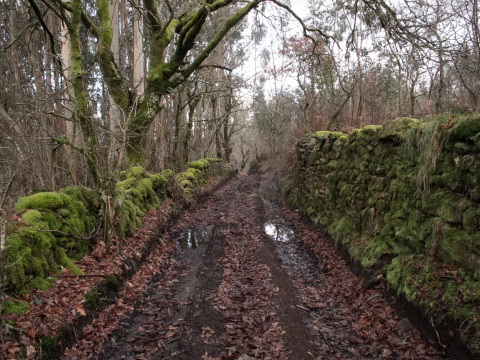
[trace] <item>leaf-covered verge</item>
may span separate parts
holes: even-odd
[[[479,228],[480,198],[480,118],[447,115],[435,119],[421,120],[399,118],[380,126],[367,126],[347,134],[339,132],[320,132],[303,136],[296,143],[296,164],[293,173],[281,180],[282,192],[289,202],[308,215],[314,222],[325,226],[332,237],[347,248],[351,256],[366,268],[381,269],[390,287],[440,322],[447,318],[457,323],[463,339],[474,353],[478,352],[480,341],[480,236]]]
[[[45,351],[42,341],[47,342],[65,326],[71,331],[72,320],[85,313],[84,308],[95,308],[99,300],[95,290],[89,290],[101,281],[107,288],[117,282],[117,278],[128,265],[122,268],[123,264],[140,257],[148,236],[159,224],[168,220],[170,210],[191,199],[194,189],[207,189],[217,182],[234,174],[231,166],[218,159],[204,159],[190,163],[188,171],[178,175],[175,187],[181,191],[176,205],[168,198],[166,182],[173,179],[172,172],[168,170],[159,175],[148,174],[142,168],[133,168],[121,174],[122,179],[117,185],[118,193],[115,203],[115,229],[112,233],[109,251],[98,237],[87,240],[88,231],[97,225],[83,201],[88,199],[87,204],[91,203],[93,208],[98,208],[93,199],[93,191],[82,188],[68,188],[59,193],[47,192],[21,198],[16,206],[19,211],[10,220],[5,252],[9,261],[7,268],[7,293],[3,307],[4,332],[8,339],[1,353],[13,356],[23,354]],[[179,182],[180,177],[195,175],[198,180],[189,187]],[[134,222],[134,229],[125,227],[122,234],[122,223]],[[75,254],[74,262],[66,255]],[[11,280],[22,279],[23,283],[16,283]],[[61,245],[65,243],[71,244],[70,248]],[[70,240],[63,232],[73,236]],[[12,262],[12,254],[17,256]],[[144,221],[146,226],[140,227]]]

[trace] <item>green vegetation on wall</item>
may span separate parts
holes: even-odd
[[[399,118],[380,126],[367,126],[347,134],[323,131],[303,136],[296,143],[297,164],[293,173],[281,181],[282,191],[290,203],[301,209],[315,222],[327,227],[329,234],[348,249],[351,255],[365,267],[382,269],[390,286],[427,311],[435,314],[444,308],[454,318],[465,323],[470,332],[480,331],[480,316],[478,307],[480,300],[480,118],[458,118],[446,116],[430,120]]]
[[[71,260],[79,260],[92,250],[95,230],[99,226],[102,198],[97,192],[81,187],[69,187],[57,192],[43,192],[20,198],[15,208],[19,212],[20,218],[8,224],[6,241],[5,256],[7,267],[7,292],[20,293],[29,289],[47,290],[52,287],[48,273],[60,273],[61,267],[68,268],[71,274],[80,275],[84,274]],[[166,170],[160,174],[150,174],[140,167],[133,167],[121,173],[117,188],[117,195],[110,204],[116,232],[123,238],[133,235],[137,227],[142,226],[142,217],[150,210],[158,208],[167,196],[167,181],[173,176],[171,170]],[[203,159],[189,163],[187,171],[176,176],[176,180],[183,191],[183,198],[190,198],[194,189],[205,184],[208,178],[215,176],[225,177],[232,172],[231,166],[220,159]]]

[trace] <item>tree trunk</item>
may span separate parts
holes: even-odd
[[[75,116],[83,133],[85,141],[89,146],[80,151],[85,155],[92,178],[93,183],[97,189],[105,188],[106,184],[102,183],[101,169],[99,165],[97,148],[98,140],[88,107],[88,104],[83,77],[84,71],[82,63],[81,46],[79,32],[79,28],[81,17],[81,10],[82,0],[72,0],[72,6],[73,10],[72,12],[71,21],[67,24],[68,28],[68,33],[70,40],[71,62],[71,73],[72,85],[75,96]]]
[[[219,104],[218,100],[216,98],[212,98],[212,105],[213,115],[215,119],[214,129],[215,131],[215,141],[216,157],[220,159],[222,158],[222,153],[220,139],[220,132],[221,122],[219,125],[218,122],[220,117]]]
[[[198,97],[198,98],[192,101],[189,106],[188,119],[187,127],[185,136],[183,142],[183,149],[184,163],[188,163],[190,158],[190,153],[189,144],[191,137],[192,133],[195,110],[201,99],[201,97]]]
[[[181,119],[182,112],[183,108],[182,104],[181,91],[178,92],[177,101],[177,107],[174,126],[174,139],[172,155],[172,160],[175,173],[176,172],[180,170],[179,162],[180,162],[178,151],[178,143],[180,131]]]
[[[436,105],[438,114],[443,113],[444,109],[444,90],[445,86],[444,81],[445,74],[444,73],[444,53],[442,37],[439,33],[438,29],[435,24],[434,32],[438,42],[439,74],[440,77],[439,80],[437,103]],[[440,13],[441,7],[438,0],[437,1],[437,21],[440,21],[441,17]]]
[[[398,71],[398,116],[401,116],[402,114],[402,106],[401,108],[402,100],[402,69],[401,64],[398,58],[397,57]]]
[[[159,133],[157,138],[159,150],[158,163],[159,170],[162,171],[164,170],[164,156],[165,158],[164,148],[164,98],[161,99],[161,103],[160,105],[162,108],[159,114],[157,115],[158,119]]]
[[[338,117],[346,104],[347,104],[351,96],[351,93],[347,93],[347,95],[346,97],[337,109],[333,116],[330,119],[327,124],[326,131],[330,131],[332,125]]]
[[[133,74],[134,82],[133,86],[136,90],[137,96],[143,95],[144,91],[144,64],[143,41],[143,33],[144,29],[143,22],[143,17],[141,13],[138,9],[135,9],[134,18],[134,41],[133,48],[134,76]],[[135,4],[139,7],[143,7],[143,0],[135,0]]]
[[[109,102],[109,126],[111,134],[110,145],[110,152],[109,163],[115,162],[119,154],[119,149],[120,145],[116,138],[121,136],[117,130],[123,124],[121,111],[110,95],[108,96]],[[119,10],[120,0],[109,0],[108,5],[112,29],[112,38],[111,49],[114,61],[119,66]]]
[[[233,133],[233,127],[231,130],[229,127],[229,121],[233,107],[233,91],[232,76],[232,72],[229,72],[227,79],[227,85],[228,89],[225,98],[224,106],[225,110],[225,119],[223,123],[224,128],[223,143],[224,144],[225,160],[230,163],[230,155],[232,151],[232,147],[230,143],[230,140]]]

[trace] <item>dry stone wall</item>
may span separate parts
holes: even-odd
[[[179,193],[176,200],[187,200],[192,197],[195,189],[204,186],[210,177],[226,178],[236,173],[231,165],[220,159],[203,159],[187,164],[188,170],[174,176],[170,169],[158,174],[147,173],[142,167],[133,167],[120,174],[120,180],[116,185],[116,199],[106,199],[97,192],[83,187],[69,187],[56,192],[43,192],[20,198],[15,208],[17,212],[7,225],[7,233],[4,253],[6,264],[6,292],[19,294],[28,289],[36,289],[45,290],[51,287],[49,273],[59,273],[61,266],[69,269],[72,274],[83,275],[82,271],[76,267],[72,260],[79,260],[92,249],[94,237],[98,236],[102,223],[101,218],[105,218],[104,210],[110,208],[112,212],[108,216],[114,219],[114,225],[118,234],[124,238],[134,234],[136,228],[142,226],[142,217],[150,210],[158,208],[165,199],[170,195],[167,184],[171,181]]]
[[[382,126],[368,126],[348,133],[323,131],[303,136],[296,144],[296,165],[292,174],[281,180],[282,191],[290,203],[301,209],[316,223],[323,225],[334,239],[345,246],[353,258],[359,261],[365,268],[381,269],[390,286],[426,311],[438,315],[446,310],[449,316],[467,325],[471,335],[480,330],[480,237],[479,226],[480,204],[480,118],[446,118],[424,121],[401,117]],[[478,338],[470,346],[478,346]]]

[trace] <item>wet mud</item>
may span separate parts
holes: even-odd
[[[369,290],[362,289],[362,281],[351,272],[347,265],[322,236],[305,224],[298,213],[288,208],[281,197],[273,179],[267,174],[237,177],[208,198],[202,205],[184,215],[170,233],[160,239],[167,244],[175,244],[177,249],[168,261],[152,262],[147,283],[127,305],[133,309],[119,321],[117,328],[98,351],[97,359],[237,359],[244,355],[259,359],[452,359],[434,344],[424,342],[420,333],[405,319],[400,318],[384,297],[385,290],[381,284]]]

